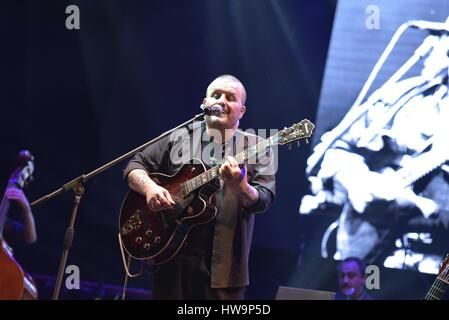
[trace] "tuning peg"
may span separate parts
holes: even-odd
[[[290,142],[288,145],[288,150],[292,150],[292,145]]]
[[[305,139],[306,143],[309,144],[309,140],[307,139]]]
[[[297,147],[300,147],[300,141],[297,141]]]

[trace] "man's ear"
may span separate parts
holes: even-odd
[[[243,105],[240,110],[240,114],[239,119],[241,119],[245,113],[246,111],[246,106]]]

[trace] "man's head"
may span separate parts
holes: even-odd
[[[358,298],[364,291],[365,284],[366,280],[365,269],[366,269],[365,265],[361,259],[354,257],[348,257],[341,262],[338,266],[338,280],[340,289],[343,294],[354,298]]]
[[[224,111],[222,115],[216,115],[206,116],[206,121],[209,127],[220,130],[227,129],[237,129],[239,122],[246,110],[245,104],[246,100],[246,91],[242,83],[235,77],[231,75],[221,75],[211,82],[206,91],[206,96],[203,101],[204,105],[209,106],[218,104],[222,106]]]

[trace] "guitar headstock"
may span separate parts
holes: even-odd
[[[307,139],[311,137],[313,133],[315,126],[313,123],[306,119],[304,119],[298,123],[291,126],[282,130],[278,133],[278,144],[283,145],[302,139]]]
[[[34,171],[34,156],[27,150],[21,150],[17,158],[19,165],[13,172],[10,177],[8,182],[8,186],[22,189],[28,185],[33,179],[32,175]]]

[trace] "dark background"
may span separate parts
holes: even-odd
[[[0,17],[2,71],[0,75],[1,144],[0,179],[5,186],[9,175],[15,167],[15,158],[20,149],[29,149],[35,156],[35,179],[26,192],[31,201],[58,188],[73,178],[88,172],[149,140],[198,113],[207,85],[219,74],[233,74],[242,80],[248,92],[247,112],[241,124],[241,128],[268,129],[282,128],[306,118],[314,121],[335,7],[335,1],[251,0],[117,1],[113,0],[59,1],[19,1],[2,1]],[[81,281],[121,285],[124,277],[117,237],[119,207],[127,188],[121,177],[124,162],[88,181],[75,226],[75,238],[67,263],[80,267]],[[295,255],[302,240],[298,230],[300,226],[297,211],[299,198],[305,188],[304,168],[309,149],[305,144],[299,149],[280,148],[276,203],[268,212],[257,217],[254,238],[254,251],[268,252],[262,260],[252,256],[252,268],[272,269],[277,264],[284,264],[280,256]],[[68,192],[34,208],[39,241],[30,247],[17,246],[16,253],[24,268],[34,275],[56,276],[62,249],[63,236],[70,219],[73,197],[72,192]],[[65,28],[66,7],[71,4],[80,6],[81,30],[69,30]],[[130,280],[130,286],[150,289],[150,276]],[[270,279],[251,279],[254,286]]]
[[[280,129],[306,118],[315,121],[336,5],[334,0],[305,1],[291,0],[125,0],[37,1],[2,1],[0,13],[0,34],[2,41],[0,83],[0,151],[0,180],[5,186],[10,172],[16,167],[15,158],[20,149],[29,149],[35,156],[35,180],[26,192],[31,201],[56,189],[77,176],[85,174],[197,114],[208,84],[219,74],[233,74],[243,81],[248,94],[246,115],[240,124],[242,128]],[[303,145],[298,149],[279,148],[279,169],[277,175],[277,199],[269,211],[257,217],[250,261],[251,284],[248,290],[248,298],[272,299],[279,284],[318,289],[336,290],[334,261],[321,261],[318,252],[307,252],[308,239],[333,217],[300,217],[298,213],[299,201],[308,188],[304,171],[310,145]],[[75,239],[67,263],[79,266],[85,291],[63,292],[65,298],[116,298],[124,277],[117,237],[119,209],[127,188],[120,175],[126,161],[88,181],[77,219]],[[31,246],[16,245],[16,254],[23,267],[38,278],[43,298],[49,298],[61,255],[64,233],[69,223],[73,199],[71,191],[34,208],[39,241]],[[80,6],[81,30],[66,30],[66,7],[72,4]],[[356,29],[364,28],[365,11],[356,10],[353,14],[359,19],[345,19],[345,23]],[[130,287],[151,289],[151,276],[130,280]],[[382,47],[377,47],[361,76],[364,80]],[[328,108],[319,118],[320,130],[323,120],[343,113]],[[351,89],[341,104],[343,110],[357,93]],[[416,297],[431,285],[428,277],[417,289]],[[386,297],[400,297],[398,289],[386,293]],[[341,88],[347,84],[343,77],[337,81]],[[95,285],[102,285],[109,290],[107,295]],[[354,67],[348,65],[341,72],[350,72]]]

